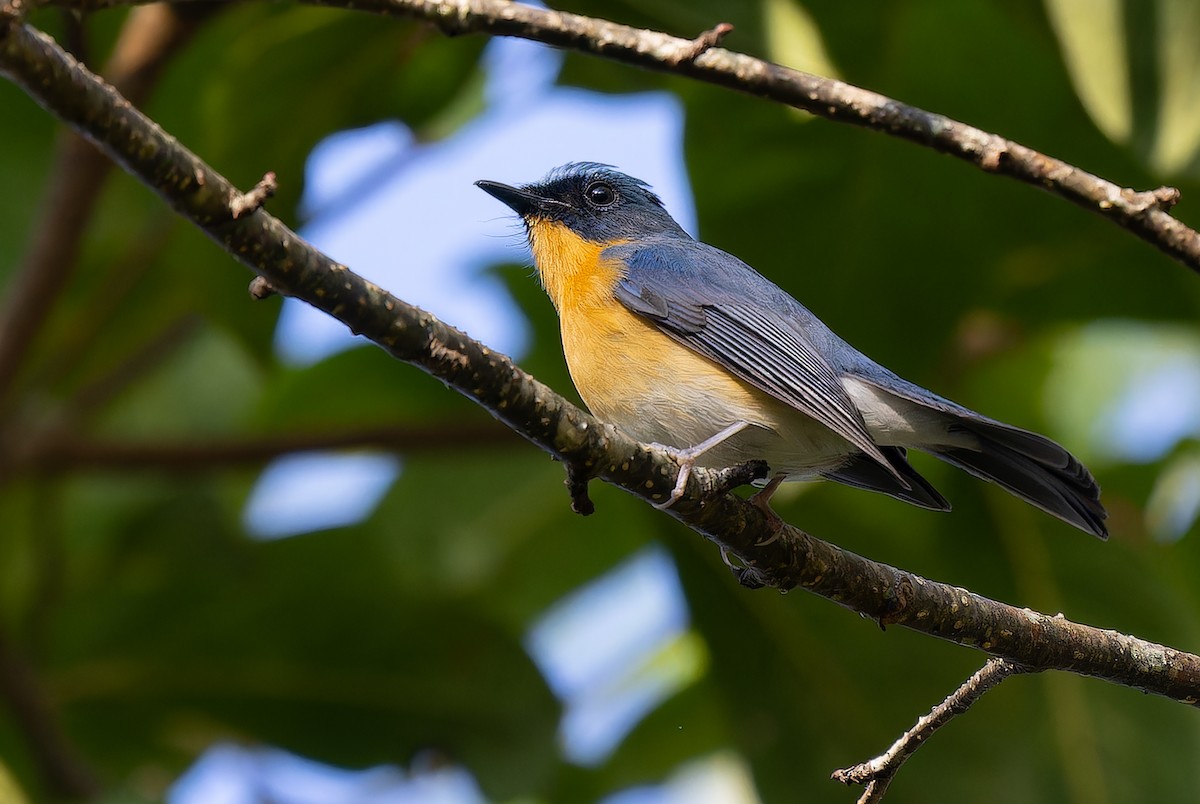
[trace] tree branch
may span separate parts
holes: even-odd
[[[83,138],[69,131],[60,141],[37,222],[33,226],[27,250],[4,294],[4,303],[0,312],[0,405],[8,393],[32,341],[40,329],[76,264],[79,244],[112,163]],[[150,93],[169,58],[188,40],[202,19],[213,12],[212,6],[199,5],[179,10],[165,4],[135,9],[126,21],[104,73],[131,103],[140,104]]]
[[[967,161],[982,169],[1038,186],[1106,217],[1192,269],[1200,273],[1200,234],[1168,213],[1179,198],[1179,191],[1168,187],[1142,192],[1122,187],[1008,139],[837,80],[816,76],[741,54],[707,45],[713,33],[723,30],[720,25],[693,41],[592,18],[499,0],[307,0],[313,3],[426,20],[438,25],[446,35],[477,33],[516,36],[595,55],[657,71],[671,72],[798,108],[822,117],[885,132]]]
[[[1168,214],[1179,198],[1178,190],[1166,187],[1144,193],[1121,187],[1067,163],[1007,139],[954,120],[836,80],[809,74],[713,46],[694,56],[699,40],[689,40],[587,17],[497,0],[310,0],[316,4],[347,7],[382,14],[425,19],[438,25],[447,35],[482,33],[515,36],[595,55],[657,71],[671,72],[799,108],[818,116],[888,133],[964,160],[988,172],[999,173],[1045,189],[1108,218],[1194,270],[1200,272],[1200,234]]]
[[[830,778],[848,785],[867,785],[857,804],[872,804],[881,800],[899,769],[933,734],[959,715],[963,714],[985,694],[1009,676],[1028,670],[1004,659],[992,658],[958,688],[907,731],[884,753],[864,763],[834,772]]]
[[[0,73],[14,81],[46,108],[74,126],[245,265],[268,279],[273,287],[325,311],[397,357],[424,370],[482,406],[521,435],[587,475],[595,475],[646,500],[660,501],[673,490],[678,467],[667,454],[636,442],[575,407],[501,355],[359,277],[314,249],[262,208],[235,220],[230,204],[241,194],[226,180],[86,70],[44,34],[0,14]],[[747,567],[741,575],[748,584],[766,584],[780,589],[805,588],[877,620],[881,625],[896,624],[988,652],[1035,670],[1058,669],[1101,678],[1194,705],[1200,700],[1200,657],[1133,637],[1006,605],[860,557],[786,525],[776,531],[759,508],[721,490],[724,474],[694,470],[683,497],[668,513],[735,556]]]
[[[23,469],[60,469],[71,463],[72,452],[87,421],[99,413],[109,401],[173,354],[199,328],[200,318],[191,314],[186,314],[159,331],[106,375],[75,392],[63,405],[51,408],[32,422],[17,416],[6,422],[0,416],[0,482]]]
[[[880,131],[967,161],[985,171],[1005,175],[1042,188],[1107,218],[1195,271],[1200,272],[1200,234],[1169,214],[1181,195],[1176,188],[1165,187],[1144,191],[1121,187],[1070,164],[1003,137],[843,82],[802,72],[713,46],[727,30],[720,24],[693,41],[584,16],[500,0],[302,0],[307,3],[432,22],[449,36],[478,33],[519,37],[657,71],[677,74],[799,108],[818,116]],[[143,0],[42,0],[44,4],[89,9],[125,5]]]
[[[489,423],[469,424],[456,423],[364,428],[325,433],[282,434],[199,441],[163,441],[145,443],[87,439],[72,435],[58,434],[38,439],[19,453],[15,468],[47,472],[102,470],[192,473],[239,466],[259,465],[279,457],[300,452],[351,449],[377,449],[406,453],[472,449],[512,445],[515,441],[509,430]]]

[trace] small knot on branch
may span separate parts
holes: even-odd
[[[1133,207],[1133,211],[1141,213],[1152,210],[1170,211],[1181,199],[1181,191],[1176,187],[1162,186],[1153,190],[1139,192],[1131,190],[1124,190],[1123,193]]]
[[[741,586],[749,590],[754,590],[763,588],[769,585],[769,581],[761,571],[753,567],[730,567],[733,573],[735,578]]]
[[[723,545],[719,545],[722,561],[729,569],[739,584],[748,589],[759,589],[768,585],[768,580],[760,570],[746,563],[739,557],[739,564],[730,559],[730,549]]]
[[[705,499],[721,495],[739,487],[767,477],[770,470],[765,460],[752,460],[718,470],[702,469],[694,472],[700,480]]]
[[[435,16],[428,21],[445,36],[451,38],[470,32],[470,24],[473,17],[473,12],[469,3],[438,4]]]
[[[1152,210],[1170,211],[1172,207],[1179,203],[1183,193],[1176,187],[1159,187],[1155,190],[1135,191],[1127,187],[1121,191],[1121,195],[1124,199],[1125,209],[1135,215],[1140,215]],[[1099,203],[1100,209],[1107,210],[1114,208],[1117,204],[1116,200],[1109,198]]]
[[[887,610],[875,620],[881,630],[886,630],[887,626],[900,622],[905,616],[909,603],[913,596],[913,590],[911,578],[903,577],[891,588],[891,594],[886,598]]]
[[[230,209],[233,220],[237,220],[261,208],[266,201],[275,194],[277,187],[276,173],[268,171],[259,182],[249,191],[234,197],[230,202]]]
[[[18,23],[23,20],[27,10],[27,6],[24,0],[8,0],[0,5],[0,35],[3,35],[8,24],[13,23]]]
[[[990,173],[994,173],[1000,171],[1004,164],[1011,156],[1007,144],[1002,141],[999,143],[990,143],[983,150],[980,155],[978,162],[979,167],[985,171]]]
[[[278,290],[271,284],[269,280],[262,276],[256,276],[250,283],[248,287],[248,292],[253,299],[261,301],[271,297],[277,294]]]
[[[729,23],[723,22],[702,33],[686,45],[681,47],[677,52],[668,59],[668,63],[674,66],[691,63],[708,50],[719,45],[726,35],[734,30],[734,26]]]
[[[1158,202],[1158,207],[1164,211],[1168,211],[1178,203],[1181,198],[1181,192],[1178,188],[1166,186],[1162,186],[1153,191],[1152,194]]]

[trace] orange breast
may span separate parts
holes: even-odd
[[[615,424],[641,440],[686,447],[699,442],[731,422],[742,420],[758,424],[766,422],[762,393],[735,378],[718,365],[680,344],[616,301],[612,292],[626,270],[621,262],[603,258],[604,249],[617,243],[602,244],[584,240],[561,224],[539,220],[531,225],[531,244],[541,279],[559,314],[564,353],[575,386],[595,416]],[[714,419],[725,422],[714,428]]]
[[[847,450],[846,443],[807,416],[730,374],[727,370],[676,341],[623,306],[612,294],[626,268],[619,261],[603,258],[607,245],[584,240],[559,223],[535,221],[530,226],[531,244],[541,279],[559,314],[564,353],[573,382],[594,416],[616,425],[638,440],[682,448],[695,446],[736,421],[754,425],[703,456],[701,465],[726,466],[753,458],[765,458],[778,473],[811,476],[811,469],[836,465]]]

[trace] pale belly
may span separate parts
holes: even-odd
[[[843,464],[854,448],[815,420],[729,374],[713,362],[678,343],[617,304],[583,314],[562,314],[563,348],[574,384],[593,414],[640,441],[679,448],[693,447],[738,421],[752,425],[703,454],[697,464],[719,469],[753,459],[766,460],[773,474],[783,474],[795,479],[811,478]]]

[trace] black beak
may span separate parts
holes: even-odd
[[[504,203],[517,213],[524,218],[544,216],[552,216],[569,208],[568,204],[552,199],[543,197],[519,188],[513,187],[502,183],[486,180],[475,181],[476,186]]]

